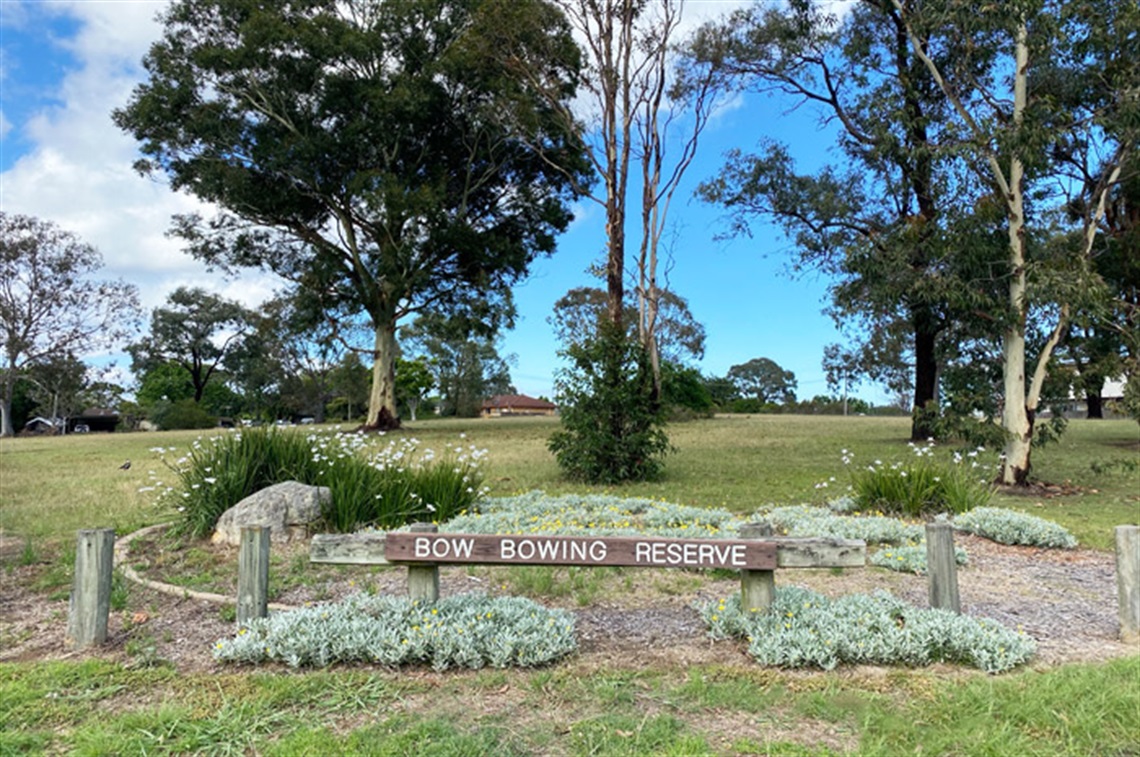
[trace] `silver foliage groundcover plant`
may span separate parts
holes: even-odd
[[[763,665],[786,667],[816,667],[829,670],[840,664],[864,664],[921,666],[939,662],[968,664],[991,673],[1001,673],[1027,661],[1037,649],[1033,638],[988,619],[977,619],[944,610],[916,608],[880,590],[871,595],[850,595],[833,600],[799,587],[779,587],[769,611],[743,613],[739,594],[696,607],[715,639],[741,638],[749,641],[749,654]]]
[[[408,598],[359,594],[341,601],[272,614],[267,618],[251,621],[232,638],[217,641],[213,654],[218,661],[251,663],[282,662],[292,667],[361,662],[393,666],[425,664],[435,669],[534,666],[550,663],[577,650],[573,615],[566,611],[546,608],[525,598],[458,595],[428,605]]]
[[[1077,546],[1077,539],[1062,526],[1036,516],[1000,508],[981,507],[955,517],[952,522],[955,528],[1004,544],[1071,549]]]

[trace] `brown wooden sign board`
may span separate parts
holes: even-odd
[[[746,540],[646,538],[640,537],[581,537],[561,536],[449,534],[391,532],[386,534],[385,559],[390,562],[458,564],[513,564],[751,569],[774,570],[777,566],[777,545],[773,542]]]

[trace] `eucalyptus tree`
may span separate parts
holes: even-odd
[[[210,380],[223,370],[223,363],[251,328],[252,315],[238,303],[211,293],[201,287],[179,287],[167,296],[167,305],[152,310],[149,333],[127,347],[132,359],[132,370],[140,376],[157,366],[168,363],[176,364],[185,372],[193,389],[192,400],[200,404]]]
[[[1027,483],[1035,420],[1054,351],[1068,329],[1072,313],[1099,283],[1091,264],[1098,228],[1104,219],[1113,189],[1137,165],[1140,133],[1140,7],[1132,0],[1028,0],[980,5],[962,0],[932,0],[914,5],[892,0],[904,23],[911,50],[923,64],[951,105],[960,139],[956,149],[990,189],[993,200],[1005,213],[1006,254],[995,266],[996,277],[1006,282],[1006,307],[994,314],[1002,331],[1002,427],[1006,436],[1001,482],[1015,486]],[[1074,148],[1081,153],[1086,181],[1078,184],[1080,199],[1077,225],[1080,241],[1066,253],[1044,260],[1034,258],[1031,246],[1040,216],[1034,213],[1034,198],[1042,177],[1057,177],[1059,165],[1067,164]],[[1035,330],[1049,335],[1035,356],[1027,355],[1027,334]]]
[[[128,337],[137,323],[139,312],[136,287],[121,281],[100,280],[93,276],[102,266],[102,258],[96,249],[53,223],[24,215],[0,212],[0,360],[0,436],[14,435],[11,408],[16,381],[33,365],[109,348]]]
[[[408,355],[414,355],[431,374],[432,382],[440,395],[440,414],[473,417],[479,414],[483,400],[493,395],[514,393],[511,387],[508,358],[501,356],[498,350],[498,331],[494,324],[489,325],[479,320],[462,318],[445,318],[438,315],[424,314],[401,332]],[[402,364],[408,372],[416,372],[414,361]],[[405,377],[411,382],[419,381],[422,389],[422,375],[417,379],[413,373]],[[404,385],[415,393],[415,386]]]
[[[667,289],[658,289],[655,322],[655,339],[661,360],[666,363],[683,364],[703,358],[706,333],[703,325],[696,320],[689,308],[687,300]],[[582,344],[597,337],[599,324],[608,313],[606,291],[592,287],[574,287],[555,302],[552,315],[547,319],[554,329],[555,336],[565,349],[573,344]],[[623,316],[623,324],[630,339],[639,339],[639,306],[627,298]]]
[[[833,277],[831,314],[857,344],[846,350],[847,362],[832,369],[849,377],[866,374],[898,391],[911,389],[915,411],[911,436],[924,439],[931,434],[929,408],[936,405],[941,337],[957,316],[965,290],[952,236],[957,207],[972,190],[942,150],[948,104],[922,60],[910,50],[900,10],[889,0],[864,0],[840,18],[832,13],[833,4],[811,0],[794,0],[778,5],[756,4],[702,28],[688,49],[691,66],[719,71],[729,87],[752,93],[778,93],[819,112],[821,122],[833,127],[842,160],[805,174],[796,165],[789,147],[764,138],[757,153],[732,149],[721,172],[700,186],[700,196],[729,210],[732,234],[748,234],[755,216],[774,218],[795,244],[794,270],[816,269]]]
[[[141,173],[165,175],[173,186],[218,207],[216,215],[179,217],[173,228],[195,256],[217,266],[247,266],[271,270],[319,297],[323,308],[337,318],[367,317],[372,328],[372,384],[366,427],[398,427],[394,385],[397,323],[415,311],[455,312],[470,302],[501,303],[535,257],[553,251],[555,235],[567,226],[574,187],[587,182],[580,137],[551,107],[574,97],[580,58],[563,16],[545,0],[272,0],[179,0],[162,15],[163,35],[143,60],[149,77],[114,116],[117,124],[142,142]],[[512,70],[521,59],[542,79],[541,89]]]
[[[793,372],[784,369],[771,359],[763,357],[752,359],[744,363],[731,366],[725,378],[733,382],[742,396],[754,398],[762,403],[770,403],[781,402],[788,405],[794,402],[797,383]]]

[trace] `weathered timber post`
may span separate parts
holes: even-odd
[[[948,521],[936,521],[925,526],[929,600],[930,606],[934,608],[947,609],[957,613],[961,612],[953,537],[953,527]]]
[[[236,623],[241,626],[256,618],[268,617],[268,584],[271,529],[266,526],[241,527],[241,538],[239,552],[238,591],[236,613]]]
[[[741,607],[744,612],[767,610],[771,605],[775,596],[774,570],[757,570],[741,569]],[[742,539],[759,539],[772,536],[772,526],[767,523],[751,523],[740,526],[739,533]]]
[[[435,603],[439,597],[439,569],[437,564],[413,564],[408,566],[408,593],[410,598],[428,603]],[[436,525],[425,523],[416,523],[409,528],[412,533],[439,533]]]
[[[1122,525],[1115,528],[1116,569],[1119,604],[1119,615],[1122,641],[1131,642],[1140,640],[1140,526],[1132,525]]]
[[[78,530],[73,586],[69,601],[69,610],[67,634],[65,640],[68,645],[77,649],[106,642],[107,636],[113,568],[114,529]]]

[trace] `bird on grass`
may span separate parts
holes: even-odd
[[[120,470],[129,470],[131,467],[131,462],[132,461],[128,460],[121,465],[119,467]]]

